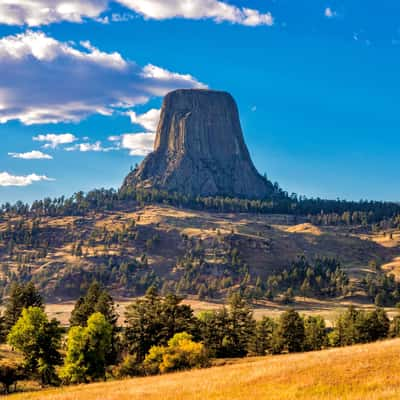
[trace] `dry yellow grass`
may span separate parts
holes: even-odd
[[[284,400],[357,400],[400,399],[400,339],[383,342],[318,352],[250,359],[231,365],[202,370],[192,371],[161,376],[79,386],[11,396],[11,400],[33,400],[37,399],[50,400],[167,400],[220,400],[224,399],[235,400]]]
[[[336,321],[340,313],[344,311],[351,305],[355,306],[356,308],[370,311],[375,309],[375,305],[355,298],[319,299],[296,297],[296,309],[300,314],[305,315],[322,316],[330,327]],[[252,307],[255,319],[260,320],[265,316],[277,318],[285,311],[292,306],[288,305],[283,305],[282,303],[263,300]],[[55,318],[60,321],[63,326],[68,326],[71,313],[75,305],[75,301],[63,301],[63,302],[46,303],[46,312],[50,318]],[[183,303],[191,306],[196,315],[204,311],[217,310],[223,307],[227,303],[223,300],[207,301],[202,301],[192,297],[183,299]],[[125,319],[124,314],[127,306],[133,302],[135,298],[117,298],[115,300],[117,311],[120,317],[119,323],[123,324]],[[385,310],[391,318],[399,314],[398,308],[392,307],[386,307]],[[3,306],[0,306],[1,311]]]
[[[290,233],[302,233],[314,235],[319,236],[322,234],[321,230],[317,227],[309,223],[303,223],[305,224],[300,224],[287,228],[286,231]]]
[[[374,234],[366,235],[361,235],[368,239],[373,241],[378,244],[387,248],[395,248],[399,246],[400,244],[400,235],[398,231],[391,231],[390,233],[380,232]]]
[[[386,264],[382,265],[382,269],[387,272],[391,274],[394,274],[397,280],[400,280],[400,257],[395,257],[392,261]]]

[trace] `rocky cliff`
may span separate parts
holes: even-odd
[[[167,94],[164,99],[153,152],[144,159],[140,166],[126,177],[123,187],[154,188],[196,196],[214,196],[219,195],[232,197],[253,198],[264,198],[272,192],[273,186],[257,172],[252,162],[242,134],[237,106],[231,95],[224,92],[205,90],[178,90]]]

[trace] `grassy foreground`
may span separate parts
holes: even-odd
[[[212,400],[232,399],[243,400],[251,399],[286,400],[340,399],[353,400],[400,399],[400,339],[364,345],[308,353],[248,359],[232,365],[153,377],[132,379],[105,383],[78,386],[10,396],[12,400],[32,400],[36,399],[51,400],[137,400],[141,399],[152,400],[181,400],[185,399]]]

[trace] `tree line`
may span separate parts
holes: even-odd
[[[329,225],[369,225],[384,222],[397,228],[400,224],[400,204],[394,202],[374,201],[347,201],[339,199],[333,200],[300,196],[295,193],[289,194],[283,190],[275,182],[273,191],[267,198],[259,200],[221,196],[212,197],[190,196],[181,193],[152,189],[138,189],[126,187],[118,191],[111,189],[96,189],[87,193],[79,192],[68,198],[64,196],[52,199],[48,198],[35,201],[30,205],[19,201],[14,204],[6,203],[0,206],[0,215],[12,215],[36,217],[47,216],[83,216],[94,211],[103,211],[121,209],[132,203],[139,205],[152,204],[156,203],[199,210],[222,212],[273,214],[288,214],[296,216],[307,216],[313,223]]]
[[[239,357],[320,350],[324,348],[370,342],[400,335],[400,314],[391,321],[381,307],[371,311],[358,310],[351,306],[339,316],[333,327],[329,327],[321,316],[302,316],[292,308],[284,312],[276,319],[265,317],[256,321],[248,304],[238,293],[232,295],[227,306],[215,311],[207,311],[196,315],[190,306],[182,303],[182,298],[175,295],[160,296],[155,288],[150,288],[144,297],[135,300],[126,308],[124,324],[119,324],[117,309],[111,296],[100,284],[94,281],[84,296],[77,301],[71,314],[69,330],[62,328],[56,319],[49,320],[44,310],[43,300],[33,284],[15,285],[5,304],[5,310],[1,318],[1,339],[20,352],[23,358],[23,362],[0,361],[0,381],[6,394],[18,380],[36,379],[43,385],[62,385],[92,382],[112,378],[153,375],[173,371],[210,366],[215,358]]]

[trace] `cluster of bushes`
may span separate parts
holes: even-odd
[[[85,295],[77,301],[72,312],[68,331],[61,328],[58,321],[48,319],[40,296],[32,284],[16,285],[6,304],[6,309],[1,321],[2,338],[23,355],[23,362],[19,364],[0,361],[0,381],[6,394],[21,379],[36,379],[43,385],[86,383],[114,377],[150,375],[193,368],[209,367],[212,358],[238,357],[318,350],[329,347],[369,342],[400,335],[400,315],[391,322],[383,309],[364,311],[351,307],[339,316],[333,328],[328,328],[323,318],[316,316],[302,316],[292,309],[287,310],[277,319],[266,317],[256,321],[250,308],[240,295],[234,294],[231,298],[228,306],[215,311],[207,311],[195,316],[190,306],[181,303],[182,299],[174,295],[160,296],[154,288],[149,289],[145,296],[134,301],[127,307],[124,326],[118,325],[118,315],[112,298],[97,282],[93,282]]]

